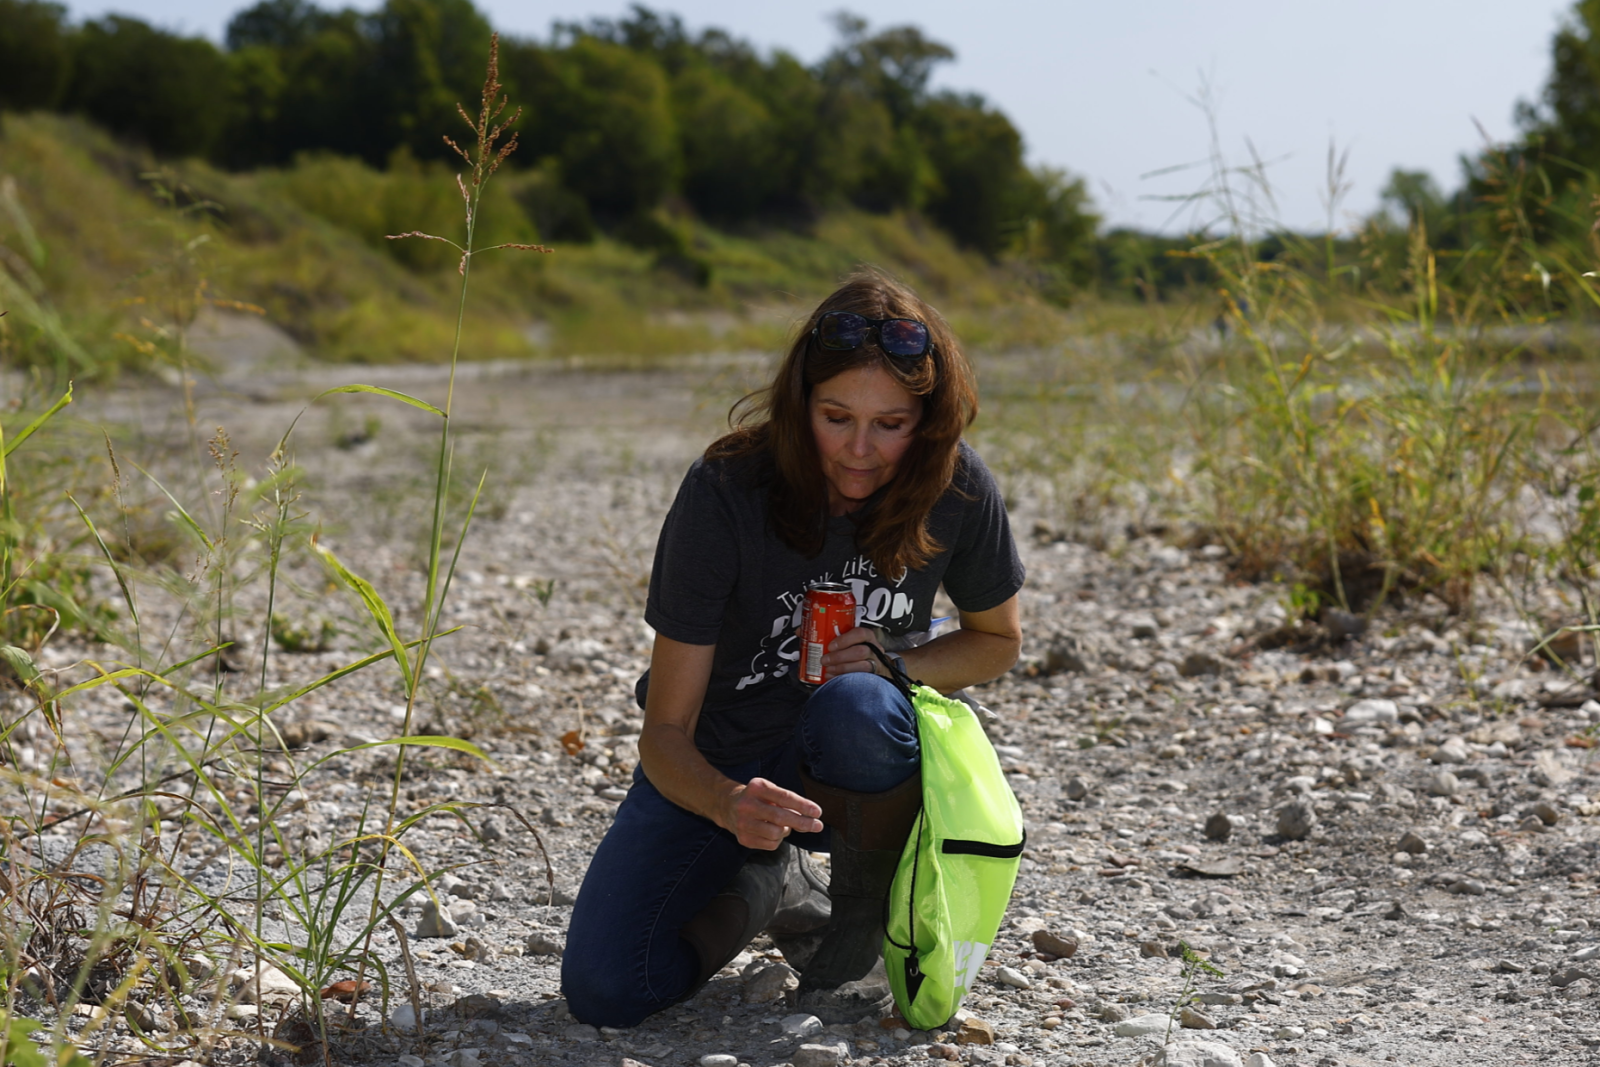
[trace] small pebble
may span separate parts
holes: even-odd
[[[848,1060],[848,1047],[842,1043],[826,1044],[813,1043],[801,1045],[792,1056],[793,1067],[834,1067]]]
[[[724,1053],[702,1055],[698,1061],[699,1067],[737,1067],[739,1061],[737,1056]]]
[[[772,964],[754,972],[742,983],[742,999],[747,1003],[765,1003],[777,1000],[782,997],[787,990],[794,987],[798,981],[796,974],[791,968],[784,964]]]
[[[1413,831],[1407,831],[1399,841],[1397,847],[1400,852],[1416,855],[1420,855],[1428,852],[1428,846],[1425,840],[1418,834]]]
[[[457,936],[461,930],[454,919],[452,908],[441,903],[437,904],[430,898],[423,902],[419,922],[414,934],[415,938],[448,938]]]
[[[782,1030],[787,1034],[799,1037],[805,1037],[822,1032],[823,1024],[819,1018],[807,1013],[796,1013],[783,1018],[780,1025]]]
[[[1532,814],[1542,821],[1547,826],[1556,826],[1560,820],[1560,813],[1554,806],[1547,802],[1540,801],[1532,809]]]
[[[553,955],[560,956],[564,950],[562,945],[547,935],[539,932],[535,932],[529,935],[525,943],[525,952],[529,955]]]
[[[1234,828],[1234,820],[1228,815],[1220,811],[1211,815],[1207,820],[1204,827],[1204,836],[1211,841],[1226,842],[1230,837]]]
[[[1399,716],[1399,707],[1394,701],[1386,699],[1368,699],[1356,702],[1344,712],[1343,721],[1348,726],[1362,725],[1378,723],[1397,723]]]
[[[1192,678],[1209,675],[1221,675],[1227,672],[1227,663],[1215,655],[1200,651],[1189,652],[1178,666],[1178,672],[1181,677]]]
[[[1177,1040],[1163,1049],[1154,1060],[1155,1067],[1243,1067],[1237,1053],[1226,1045],[1211,1041]]]
[[[1333,641],[1337,642],[1349,638],[1359,638],[1366,632],[1368,625],[1367,617],[1340,609],[1330,607],[1321,612],[1319,619]]]
[[[984,1020],[974,1017],[969,1017],[961,1022],[955,1036],[956,1043],[966,1045],[993,1045],[995,1041],[995,1030],[993,1025]]]
[[[294,995],[300,992],[299,986],[286,974],[278,968],[269,964],[239,967],[228,974],[230,988],[237,990],[238,1000],[243,1003],[256,1003],[263,997],[272,997],[285,994]]]
[[[1429,780],[1429,791],[1432,796],[1449,797],[1457,795],[1461,788],[1459,780],[1456,775],[1447,770],[1440,770]]]
[[[394,1009],[389,1018],[389,1025],[396,1030],[404,1032],[410,1032],[416,1029],[417,1017],[413,1007],[409,1004],[401,1004]]]
[[[1313,802],[1305,797],[1290,802],[1278,810],[1276,823],[1277,833],[1282,837],[1292,840],[1302,840],[1309,836],[1317,821],[1317,816]]]
[[[1043,928],[1032,933],[1032,943],[1036,951],[1063,959],[1074,957],[1080,945],[1075,939],[1056,935]]]
[[[1179,1020],[1181,1027],[1185,1029],[1208,1030],[1213,1030],[1217,1028],[1217,1023],[1208,1016],[1203,1013],[1186,1006],[1180,1011]]]
[[[1025,990],[1031,988],[1032,984],[1029,978],[1014,968],[1003,966],[998,969],[998,980],[1003,984],[1015,988]]]
[[[1113,1030],[1118,1036],[1131,1037],[1138,1037],[1153,1034],[1162,1034],[1166,1032],[1171,1022],[1169,1016],[1163,1013],[1149,1013],[1116,1023]]]
[[[1596,977],[1588,971],[1577,967],[1570,967],[1552,976],[1550,980],[1551,984],[1558,988],[1563,988],[1580,981],[1590,980]]]

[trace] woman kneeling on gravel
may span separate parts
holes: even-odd
[[[887,1005],[880,960],[883,902],[922,798],[914,711],[867,645],[901,649],[907,674],[946,693],[989,680],[1013,666],[1020,647],[1018,600],[1024,577],[1000,494],[984,464],[960,438],[977,413],[973,371],[941,316],[905,287],[872,273],[850,279],[812,314],[768,388],[740,405],[748,416],[692,465],[665,520],[654,560],[645,617],[657,633],[650,669],[638,685],[645,716],[634,783],[589,867],[575,905],[562,964],[563,987],[573,1016],[590,1024],[626,1027],[691,996],[763,930],[801,974],[797,1005],[829,1022],[852,1022]],[[838,636],[822,660],[830,680],[812,689],[797,681],[800,607],[808,588],[824,582],[850,585],[860,624]],[[923,642],[940,583],[958,610],[961,629]],[[801,850],[830,853],[831,882],[821,884]]]

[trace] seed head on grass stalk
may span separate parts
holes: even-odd
[[[470,151],[447,135],[442,139],[470,167],[470,179],[458,173],[456,181],[464,203],[465,241],[461,244],[439,236],[416,231],[390,236],[390,240],[412,237],[445,242],[458,250],[460,283],[457,322],[452,345],[446,402],[443,407],[427,580],[424,603],[425,635],[431,636],[435,623],[437,603],[448,589],[449,574],[440,587],[439,557],[443,541],[444,508],[452,455],[449,420],[464,324],[471,261],[475,254],[502,249],[526,250],[547,253],[553,250],[541,245],[508,243],[477,249],[475,245],[476,228],[484,187],[517,146],[518,137],[508,129],[521,118],[520,107],[505,122],[500,120],[507,106],[498,74],[498,33],[491,36],[487,68],[476,122],[458,102],[457,110],[475,137]],[[426,641],[418,648],[416,676],[420,674],[430,646]],[[408,693],[406,726],[409,730],[413,701]]]

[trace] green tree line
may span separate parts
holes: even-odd
[[[913,26],[874,28],[858,17],[838,15],[836,47],[812,65],[782,50],[765,53],[717,28],[691,34],[676,17],[636,5],[626,17],[557,25],[547,40],[504,39],[501,71],[513,101],[522,105],[519,200],[541,239],[585,242],[601,231],[688,261],[681,233],[663,220],[685,210],[715,226],[799,226],[838,206],[917,213],[975,250],[1020,264],[1046,295],[1065,297],[1086,285],[1152,300],[1213,284],[1203,261],[1184,255],[1197,239],[1120,230],[1101,232],[1082,181],[1056,170],[1026,165],[1020,133],[1005,114],[977,95],[933,90],[932,75],[954,52]],[[198,156],[232,169],[286,166],[309,154],[351,157],[381,169],[448,158],[441,138],[459,123],[454,106],[475,93],[492,26],[469,0],[389,0],[371,12],[320,7],[308,0],[263,0],[233,17],[221,46],[115,14],[74,24],[61,5],[40,0],[0,0],[0,110],[50,109],[81,114],[162,156]],[[1551,74],[1538,99],[1520,109],[1518,138],[1463,157],[1463,180],[1449,193],[1426,173],[1396,169],[1383,192],[1382,206],[1357,233],[1324,242],[1331,262],[1366,284],[1400,283],[1417,231],[1439,252],[1444,284],[1465,284],[1512,231],[1587,270],[1600,258],[1592,237],[1600,185],[1600,0],[1577,0],[1551,45]],[[1262,260],[1297,245],[1291,234],[1262,240]],[[1530,280],[1529,301],[1554,300],[1543,277]]]
[[[1600,313],[1600,291],[1586,274],[1600,269],[1600,0],[1576,0],[1551,38],[1549,75],[1535,98],[1517,105],[1517,133],[1505,143],[1486,143],[1460,156],[1461,174],[1453,190],[1425,171],[1395,167],[1380,192],[1378,209],[1349,231],[1338,235],[1270,233],[1253,242],[1252,256],[1263,263],[1287,257],[1322,269],[1346,291],[1400,292],[1415,284],[1419,273],[1432,271],[1441,293],[1458,308],[1487,298],[1504,317]],[[1207,260],[1187,254],[1198,240],[1115,229],[1096,238],[1097,276],[1101,287],[1155,299],[1220,284]]]
[[[965,245],[993,257],[1023,251],[1039,267],[1046,284],[1070,287],[1093,277],[1095,222],[1082,181],[1025,164],[1021,135],[1008,117],[977,95],[932,91],[931,74],[955,54],[911,25],[874,30],[859,17],[837,15],[837,47],[812,66],[781,50],[766,54],[718,29],[689,34],[680,19],[637,6],[625,18],[556,26],[549,40],[503,39],[500,69],[512,100],[524,108],[518,165],[537,168],[543,180],[527,186],[525,207],[547,240],[586,240],[601,228],[645,244],[655,239],[660,208],[685,206],[714,225],[799,224],[835,206],[921,213]],[[335,153],[386,167],[399,155],[421,160],[447,158],[442,136],[459,126],[455,103],[474,97],[492,26],[469,0],[388,0],[375,11],[331,10],[305,0],[263,0],[230,20],[222,47],[115,14],[74,25],[60,5],[36,0],[0,0],[0,108],[78,112],[160,154],[197,156],[234,169],[287,165],[304,153]]]
[[[1341,259],[1364,268],[1375,284],[1399,284],[1407,272],[1418,269],[1411,253],[1420,237],[1434,253],[1441,286],[1450,291],[1466,292],[1493,274],[1505,313],[1560,314],[1583,310],[1593,313],[1600,302],[1582,274],[1600,267],[1600,33],[1600,0],[1576,0],[1551,39],[1549,73],[1536,98],[1516,106],[1517,133],[1506,143],[1488,144],[1462,155],[1460,183],[1448,190],[1428,172],[1395,168],[1380,195],[1380,208],[1353,239],[1339,243]],[[1513,244],[1533,260],[1534,268],[1508,278],[1502,255]]]

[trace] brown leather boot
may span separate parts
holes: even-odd
[[[884,904],[906,840],[920,810],[922,797],[920,771],[887,792],[868,794],[839,789],[815,781],[802,768],[801,779],[805,795],[822,806],[822,821],[832,829],[831,874],[829,888],[833,911],[822,943],[803,971],[796,1003],[826,1023],[851,1023],[869,1015],[875,1017],[887,1007],[891,993],[878,965],[881,956]]]

